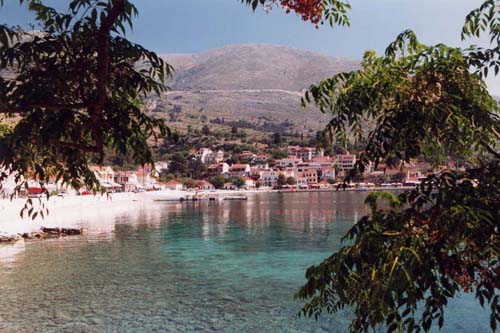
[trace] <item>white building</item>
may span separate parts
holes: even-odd
[[[348,154],[345,154],[335,155],[334,160],[335,165],[341,170],[349,170],[353,169],[356,162],[356,155],[347,153]]]
[[[170,180],[170,181],[164,184],[164,188],[167,189],[171,190],[175,190],[179,191],[184,189],[184,185],[183,184],[179,182],[174,180]]]
[[[157,174],[159,175],[163,172],[168,172],[168,162],[162,161],[158,161],[156,162],[155,162],[154,166]]]
[[[228,173],[230,177],[242,177],[247,176],[250,174],[251,168],[249,164],[234,164],[229,167],[229,171]]]
[[[294,167],[303,162],[302,159],[292,156],[293,157],[284,158],[276,160],[275,161],[275,166],[279,168],[283,168]]]
[[[295,177],[295,172],[292,170],[279,171],[277,170],[271,170],[269,171],[265,171],[262,173],[261,180],[264,185],[268,187],[274,187],[278,186],[278,179],[280,175],[281,174],[282,174],[287,178],[291,177]]]
[[[120,184],[125,192],[129,192],[134,191],[138,188],[140,187],[139,184],[138,180],[137,175],[134,171],[120,171],[115,173],[114,180],[116,183]]]
[[[210,158],[213,153],[214,152],[210,149],[206,148],[199,148],[195,153],[195,158],[200,160],[202,163],[206,164],[210,163]]]
[[[313,147],[288,146],[287,151],[289,157],[295,156],[295,157],[300,159],[304,161],[310,161],[317,157],[322,157],[324,154],[323,150],[319,149],[319,150]]]
[[[212,164],[207,168],[207,172],[210,177],[214,176],[221,175],[225,174],[229,172],[229,166],[227,163],[223,162],[222,163]]]
[[[218,163],[220,163],[224,161],[224,152],[221,150],[216,151],[218,152],[212,152],[207,158],[207,163],[213,164]]]

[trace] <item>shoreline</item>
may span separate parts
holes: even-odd
[[[289,190],[273,190],[269,189],[253,190],[228,190],[200,191],[196,192],[167,190],[161,191],[134,193],[130,192],[109,194],[109,197],[100,195],[57,197],[52,197],[48,199],[33,199],[34,206],[38,207],[41,202],[48,208],[49,213],[46,217],[37,216],[34,220],[25,216],[21,218],[20,213],[27,199],[0,199],[0,236],[11,236],[38,231],[42,228],[81,228],[84,221],[94,220],[96,224],[101,224],[102,219],[107,219],[115,217],[120,214],[128,212],[137,208],[145,203],[152,203],[162,201],[181,202],[183,198],[196,194],[203,195],[222,195],[233,196],[250,194],[279,193],[289,194],[294,193],[323,192],[361,192],[384,191],[395,191],[411,189],[411,187],[400,188],[339,189]]]

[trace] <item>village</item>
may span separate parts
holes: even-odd
[[[289,146],[285,149],[287,157],[273,160],[270,154],[257,154],[250,151],[243,151],[235,156],[229,156],[220,150],[214,152],[209,148],[200,148],[192,152],[192,158],[204,166],[203,176],[198,179],[185,178],[179,179],[172,178],[172,166],[169,161],[158,161],[154,165],[149,164],[139,167],[135,170],[122,171],[116,170],[111,166],[89,166],[104,190],[109,193],[169,190],[181,191],[190,190],[208,191],[223,190],[230,191],[253,190],[265,191],[269,190],[292,191],[333,190],[342,182],[347,172],[355,167],[357,154],[346,153],[328,156],[320,149],[312,147]],[[374,188],[400,188],[418,185],[431,169],[431,165],[424,161],[416,161],[402,168],[389,168],[384,164],[369,168],[362,176],[352,180],[348,187],[352,189],[363,190]],[[70,195],[89,195],[93,193],[85,189],[75,190],[51,182],[43,186],[51,195],[65,196]],[[30,180],[27,196],[37,196],[43,193],[42,185]],[[13,177],[3,185],[4,198],[10,195],[15,185]],[[229,164],[227,160],[231,158],[240,162]]]

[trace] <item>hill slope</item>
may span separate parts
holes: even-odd
[[[324,56],[311,52],[279,46],[265,45],[235,45],[191,55],[166,55],[162,57],[172,64],[177,71],[175,79],[171,85],[173,90],[213,89],[222,90],[257,89],[277,89],[295,91],[306,89],[309,85],[337,72],[350,70],[358,65],[358,61]]]
[[[257,123],[257,119],[264,118],[269,122],[278,124],[286,120],[293,124],[287,131],[303,132],[307,129],[318,130],[326,124],[327,118],[318,112],[304,112],[300,110],[300,99],[304,89],[326,77],[342,71],[347,71],[358,68],[359,61],[325,56],[311,52],[279,46],[265,45],[236,45],[218,49],[211,50],[196,54],[167,54],[161,56],[175,68],[175,76],[169,83],[171,90],[157,102],[155,111],[169,113],[176,109],[176,114],[168,118],[177,120],[170,127],[183,129],[188,125],[201,127],[203,121],[208,122],[217,117],[232,121],[243,120]]]

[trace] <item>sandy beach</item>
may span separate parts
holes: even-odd
[[[183,191],[165,190],[161,191],[136,193],[129,192],[123,193],[114,193],[107,196],[99,195],[56,197],[51,197],[48,199],[33,199],[34,207],[39,207],[41,201],[48,209],[49,214],[42,218],[39,214],[34,220],[26,216],[21,218],[20,213],[26,202],[26,199],[16,199],[12,200],[6,199],[0,200],[0,235],[13,235],[37,231],[42,227],[56,227],[63,228],[80,227],[82,221],[94,221],[101,224],[103,220],[115,217],[116,215],[136,209],[145,203],[150,203],[156,201],[179,201],[187,196],[192,196],[196,192]],[[197,195],[206,194],[214,194],[221,195],[254,193],[260,191],[218,191],[214,192],[204,191],[198,191]]]
[[[40,201],[48,207],[49,214],[43,218],[38,215],[34,220],[26,216],[21,218],[20,213],[27,199],[0,200],[0,234],[7,235],[13,235],[21,233],[37,231],[42,227],[77,227],[82,220],[97,219],[101,219],[134,209],[138,204],[144,200],[141,194],[129,193],[116,193],[109,197],[105,196],[89,196],[59,197],[50,197],[49,200],[43,199]],[[36,208],[40,203],[37,199],[33,199]]]
[[[155,201],[178,201],[182,198],[189,198],[196,194],[201,197],[215,195],[228,196],[265,193],[272,192],[268,189],[260,190],[240,190],[236,191],[228,190],[204,191],[178,191],[170,190],[136,193],[129,192],[123,193],[114,193],[109,195],[53,197],[40,200],[49,209],[49,214],[42,218],[39,214],[34,220],[26,216],[21,218],[20,213],[27,199],[0,199],[0,235],[9,236],[37,231],[42,227],[55,227],[64,228],[81,227],[84,220],[87,224],[90,220],[96,224],[106,224],[106,220],[135,209],[146,203],[151,203]],[[329,190],[307,190],[311,192],[336,191],[330,188]],[[295,193],[295,191],[288,191],[271,190],[276,192],[289,193]],[[38,199],[33,199],[36,208],[40,203]],[[389,190],[377,188],[371,190]],[[348,189],[349,192],[357,189]],[[296,191],[297,192],[308,192],[306,191]]]

